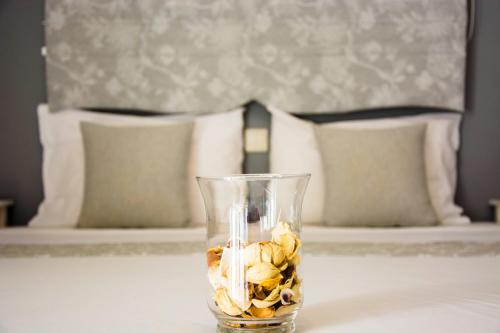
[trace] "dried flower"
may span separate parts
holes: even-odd
[[[256,298],[261,300],[266,299],[267,296],[266,295],[264,289],[261,285],[256,285],[254,288],[254,294]]]
[[[293,298],[295,295],[292,289],[286,288],[280,292],[280,296],[281,302],[283,305],[288,305],[292,303],[293,302]]]
[[[220,288],[227,287],[228,282],[226,277],[221,275],[220,273],[220,269],[218,265],[209,268],[208,273],[208,278],[211,285],[214,290],[216,290]]]
[[[283,221],[279,221],[272,231],[272,241],[279,243],[279,239],[281,235],[285,234],[289,234],[292,233],[291,230],[290,225],[287,223]]]
[[[245,248],[245,264],[248,266],[252,266],[258,263],[263,262],[271,263],[276,266],[280,266],[285,261],[286,257],[284,252],[281,246],[273,242],[259,242],[257,243],[253,243],[249,245]]]
[[[270,241],[269,245],[272,249],[272,263],[276,266],[278,267],[279,266],[285,261],[286,257],[282,247],[275,243],[271,242]]]
[[[280,316],[288,314],[298,309],[299,305],[297,304],[292,304],[294,305],[283,306],[279,307],[275,312],[275,316]]]
[[[231,316],[237,316],[241,318],[269,318],[289,314],[297,309],[301,301],[301,283],[297,276],[296,267],[300,262],[300,241],[287,222],[280,221],[271,232],[272,236],[270,241],[255,242],[250,244],[241,241],[233,246],[225,247],[218,246],[210,248],[207,252],[208,276],[211,284],[215,291],[214,300],[221,311]],[[240,324],[244,327],[251,327],[251,324]]]
[[[264,289],[268,290],[271,290],[277,287],[283,278],[283,277],[280,273],[279,275],[273,278],[268,279],[263,281],[262,280],[260,284]]]
[[[280,287],[281,289],[290,288],[291,288],[292,285],[297,272],[293,271],[292,270],[291,277],[286,280]]]
[[[221,311],[231,316],[235,316],[240,315],[243,311],[237,306],[233,303],[231,299],[227,293],[227,291],[225,288],[221,288],[216,290],[214,296],[214,300]]]
[[[284,262],[282,266],[278,267],[279,270],[282,271],[286,270],[288,267],[288,262]]]
[[[252,306],[248,311],[251,315],[257,318],[271,318],[274,316],[275,312],[275,311],[274,307],[259,308],[257,307]]]
[[[291,230],[290,226],[287,222],[280,221],[272,231],[272,241],[281,246],[285,255],[289,260],[294,258],[297,254],[300,247],[300,242],[296,236]]]
[[[206,255],[207,257],[207,264],[210,268],[211,267],[219,264],[223,250],[224,249],[220,246],[216,246],[216,247],[209,248]]]
[[[278,296],[276,299],[268,301],[264,300],[253,299],[252,302],[253,305],[258,308],[266,308],[274,305],[275,304],[280,301],[280,298]]]
[[[252,243],[245,248],[245,264],[248,266],[252,266],[258,263],[262,262],[261,257],[261,248],[260,243]]]
[[[268,280],[273,279],[280,275],[280,271],[274,265],[265,262],[261,262],[249,268],[247,272],[247,281],[257,284],[261,284],[264,281]]]
[[[259,308],[264,308],[272,306],[278,302],[280,301],[279,293],[280,289],[278,285],[275,289],[273,289],[271,293],[262,300],[256,299],[254,298],[252,301],[253,305]]]

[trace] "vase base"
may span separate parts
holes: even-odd
[[[217,333],[240,333],[244,332],[253,333],[291,333],[295,332],[295,325],[293,321],[288,321],[277,324],[264,325],[260,324],[234,324],[226,322],[219,322],[217,328]]]

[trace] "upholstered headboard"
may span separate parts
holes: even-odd
[[[48,99],[52,110],[73,107],[121,108],[171,112],[211,112],[225,110],[254,99],[289,112],[300,113],[342,112],[363,109],[400,106],[420,106],[464,110],[464,80],[467,9],[466,0],[380,0],[376,1],[264,0],[190,0],[108,1],[80,0],[69,3],[63,0],[46,0],[46,26]]]

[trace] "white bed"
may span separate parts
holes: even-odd
[[[205,305],[206,283],[204,255],[199,251],[203,248],[204,228],[169,230],[96,230],[11,228],[0,231],[0,332],[215,332],[215,321]],[[345,229],[306,227],[303,231],[304,248],[303,273],[305,289],[305,304],[297,320],[297,332],[500,332],[500,226],[493,224],[473,224],[469,226],[392,229]]]

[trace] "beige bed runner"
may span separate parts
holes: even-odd
[[[470,242],[452,241],[454,242],[400,243],[388,242],[384,243],[350,242],[312,242],[304,244],[304,250],[306,254],[319,255],[364,256],[395,256],[399,257],[410,256],[439,256],[443,257],[484,256],[493,256],[500,255],[500,242]],[[86,244],[4,244],[0,245],[0,257],[5,258],[34,257],[46,256],[51,257],[79,257],[112,256],[168,255],[189,254],[203,252],[205,246],[205,242],[144,242],[142,243],[108,243]]]

